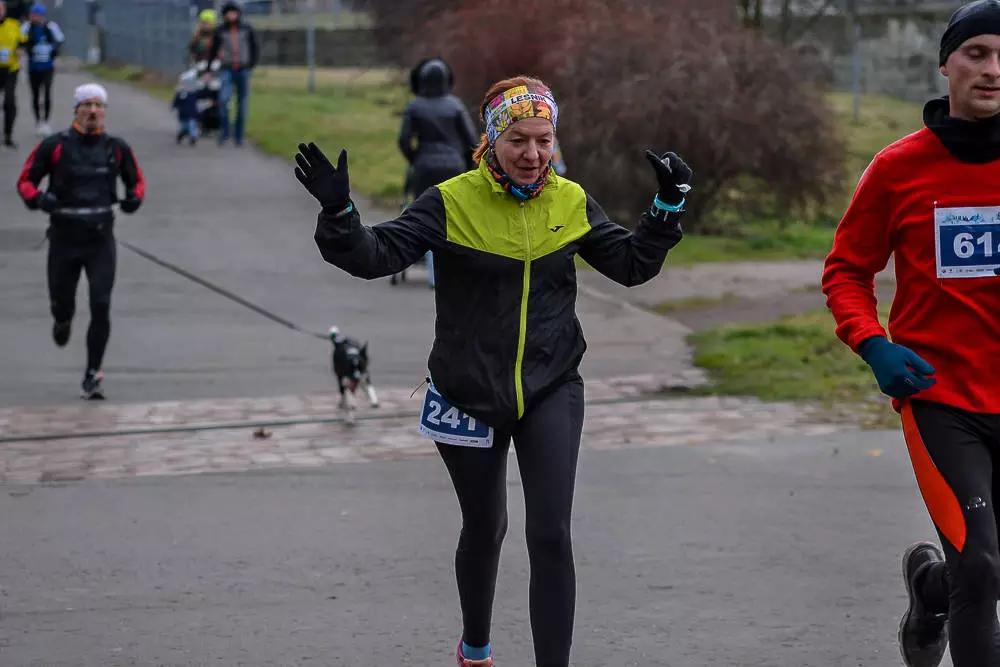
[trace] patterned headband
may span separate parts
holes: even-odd
[[[486,132],[488,141],[492,145],[503,132],[517,121],[525,118],[538,117],[550,120],[555,128],[558,115],[558,108],[551,91],[543,87],[531,85],[514,87],[494,97],[487,106],[485,113]]]

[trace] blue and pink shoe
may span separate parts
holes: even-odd
[[[463,654],[462,647],[462,640],[458,644],[456,652],[458,667],[493,667],[494,665],[492,653],[492,648],[490,648],[490,655],[486,659],[476,660],[466,658]]]

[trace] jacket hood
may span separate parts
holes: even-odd
[[[926,103],[923,110],[923,120],[925,125],[942,143],[955,158],[962,162],[977,164],[984,164],[1000,159],[1000,115],[977,121],[967,121],[950,116],[950,103],[948,95],[940,98],[933,99]]]
[[[444,61],[438,58],[431,58],[420,62],[410,71],[411,91],[416,95],[424,97],[439,97],[450,94],[453,88],[453,73],[449,65]]]

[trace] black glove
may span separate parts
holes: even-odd
[[[692,170],[678,155],[670,151],[659,156],[647,149],[646,156],[656,172],[658,187],[657,199],[664,204],[671,206],[677,206],[684,200],[687,192],[691,189],[689,184],[692,177]]]
[[[37,197],[37,207],[48,213],[51,213],[59,207],[60,203],[57,197],[52,192],[46,192]]]
[[[295,157],[297,165],[295,175],[300,182],[320,203],[325,210],[336,213],[348,208],[351,204],[349,179],[346,150],[342,150],[339,156],[337,167],[333,166],[323,152],[313,142],[307,145],[300,143],[298,147],[300,152]]]
[[[120,207],[123,212],[129,214],[133,213],[138,210],[142,203],[142,200],[133,191],[129,191],[126,195],[125,199],[120,202]]]

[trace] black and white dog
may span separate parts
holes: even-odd
[[[340,396],[339,409],[348,412],[348,421],[353,421],[353,413],[356,408],[355,395],[359,386],[363,385],[372,408],[379,407],[378,398],[369,373],[368,343],[361,344],[340,334],[338,327],[334,326],[329,330],[329,337],[333,345],[332,360],[332,370],[337,379]]]

